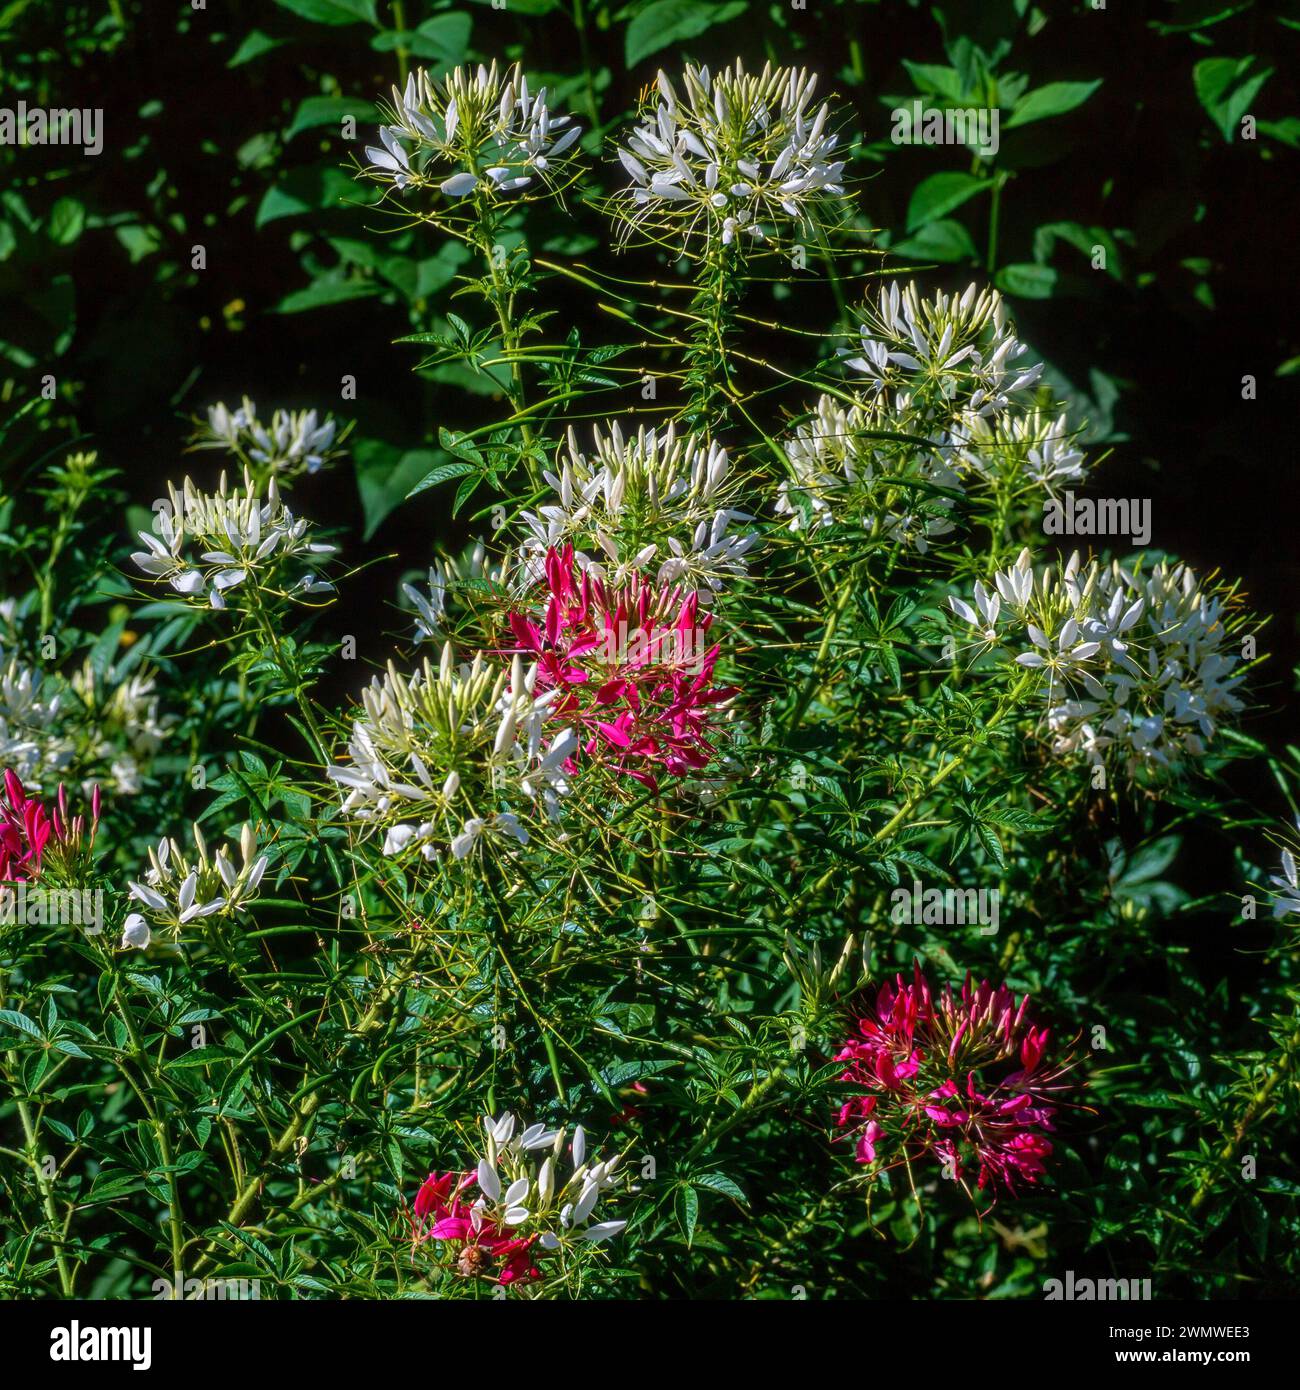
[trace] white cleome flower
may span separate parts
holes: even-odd
[[[436,670],[426,658],[410,677],[401,676],[392,665],[362,693],[362,713],[353,721],[349,763],[328,768],[326,775],[344,791],[341,812],[368,831],[383,831],[383,853],[391,857],[417,855],[430,862],[447,852],[455,862],[470,858],[487,839],[504,848],[528,844],[531,835],[516,811],[498,804],[505,799],[519,805],[539,798],[552,813],[558,791],[563,789],[563,766],[575,744],[570,730],[553,733],[545,724],[552,696],[534,697],[536,671],[516,656],[507,670],[488,663],[481,652],[458,666],[448,642]]]
[[[654,575],[659,585],[678,584],[701,589],[706,597],[747,572],[746,556],[758,539],[755,533],[733,533],[733,524],[754,519],[732,505],[736,489],[726,450],[694,434],[679,436],[672,424],[660,429],[640,427],[635,436],[625,437],[617,421],[594,430],[592,451],[585,452],[570,428],[566,455],[546,478],[555,500],[521,516],[531,534],[523,544],[523,571],[526,582],[540,581],[547,549],[569,543],[575,546],[577,564],[597,578],[620,584],[633,570]]]
[[[566,1131],[535,1124],[520,1128],[513,1113],[496,1118],[484,1116],[486,1151],[477,1164],[474,1178],[479,1194],[471,1209],[499,1228],[516,1228],[520,1236],[534,1236],[543,1251],[553,1251],[573,1242],[599,1244],[619,1234],[628,1224],[623,1219],[593,1221],[599,1200],[616,1189],[625,1194],[630,1184],[620,1155],[588,1164],[585,1134],[581,1126],[576,1128],[572,1144],[573,1169],[567,1181],[559,1181],[558,1172],[565,1145]],[[532,1157],[545,1152],[545,1158]]]
[[[333,592],[333,585],[318,574],[317,566],[337,548],[311,539],[307,520],[295,517],[281,499],[275,478],[270,479],[264,500],[246,470],[242,487],[230,492],[223,472],[216,493],[201,493],[187,477],[179,491],[169,483],[167,503],[156,511],[155,532],[138,532],[147,549],[132,554],[132,560],[151,580],[168,583],[181,597],[218,609],[227,608],[229,597],[245,584],[298,600],[304,595]]]
[[[253,402],[244,396],[241,406],[233,411],[221,402],[209,409],[206,423],[200,426],[194,441],[197,448],[219,448],[234,455],[261,476],[275,476],[283,480],[305,473],[314,474],[340,456],[343,436],[335,420],[328,413],[322,418],[313,410],[289,412],[278,408],[267,425],[260,420]]]
[[[454,69],[439,83],[422,68],[410,74],[403,90],[393,89],[389,122],[380,129],[380,144],[365,147],[369,174],[402,190],[432,187],[450,201],[473,195],[488,199],[512,195],[541,183],[552,187],[565,180],[581,131],[569,115],[552,114],[545,87],[534,92],[518,64],[500,75],[495,64]]]
[[[141,909],[126,918],[121,948],[146,949],[155,934],[163,931],[169,940],[176,940],[186,924],[214,915],[235,915],[257,896],[269,859],[257,853],[257,843],[252,827],[245,824],[240,835],[241,867],[237,869],[223,846],[212,856],[197,823],[193,828],[196,855],[190,859],[174,839],[165,838],[149,851],[150,866],[139,881],[129,883],[129,896]]]
[[[788,529],[798,532],[837,525],[860,527],[925,553],[931,539],[953,531],[954,494],[961,493],[961,482],[947,464],[943,433],[927,435],[924,423],[909,416],[896,416],[888,400],[856,398],[848,403],[824,394],[812,412],[782,443],[792,476],[780,485],[774,511],[789,518]]]
[[[924,424],[948,429],[961,420],[994,418],[1020,400],[1041,378],[1043,364],[1025,366],[1021,361],[1027,350],[1007,323],[1004,301],[996,290],[971,286],[960,296],[941,293],[923,300],[914,282],[901,291],[896,280],[880,292],[878,303],[864,307],[859,355],[846,358],[845,367],[867,377],[871,394],[908,394],[910,413]]]
[[[650,98],[639,113],[640,122],[616,153],[633,184],[617,199],[624,216],[624,236],[639,232],[655,238],[669,237],[691,252],[695,243],[736,247],[777,238],[793,224],[811,226],[828,220],[828,211],[844,203],[843,160],[833,158],[838,138],[829,128],[829,106],[812,107],[816,78],[805,70],[765,67],[759,76],[746,74],[740,61],[714,76],[707,67],[687,66],[681,78],[682,94],[661,69]]]
[[[984,643],[998,642],[1009,648],[1017,665],[1041,675],[1051,747],[1059,757],[1079,755],[1099,765],[1113,749],[1129,776],[1171,769],[1182,760],[1203,756],[1222,719],[1244,707],[1234,692],[1245,677],[1234,672],[1240,657],[1229,632],[1224,597],[1204,589],[1189,566],[1164,560],[1154,565],[1083,562],[1075,553],[1060,570],[1049,567],[1035,574],[1026,550],[1012,567],[995,576],[992,590],[976,585],[975,606],[951,598],[953,613],[979,631]]]

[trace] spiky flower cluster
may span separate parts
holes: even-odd
[[[390,121],[380,128],[381,145],[365,147],[373,175],[402,189],[436,187],[445,197],[456,199],[472,195],[491,200],[527,189],[536,179],[553,186],[561,180],[582,131],[568,115],[552,115],[545,88],[530,93],[528,80],[517,63],[500,76],[495,60],[490,67],[463,67],[451,71],[441,83],[431,78],[424,68],[411,73],[402,92],[394,87]]]
[[[219,448],[234,455],[260,480],[274,476],[283,481],[304,474],[314,474],[341,455],[342,435],[334,418],[327,413],[322,420],[315,410],[295,411],[275,410],[268,425],[259,420],[255,404],[245,395],[240,406],[233,410],[220,402],[209,409],[206,424],[199,427],[194,440],[196,448]]]
[[[316,567],[337,548],[310,539],[308,521],[294,516],[281,500],[276,480],[271,477],[263,500],[250,473],[245,470],[243,487],[230,492],[224,472],[215,493],[202,493],[187,476],[179,492],[169,483],[167,503],[156,510],[156,533],[138,532],[147,549],[132,555],[133,562],[153,581],[166,582],[186,599],[220,609],[227,608],[227,596],[241,586],[297,600],[333,590],[334,586],[320,575]]]
[[[758,76],[745,73],[740,61],[714,76],[707,67],[687,66],[682,76],[684,100],[664,71],[658,72],[655,92],[639,113],[641,123],[616,152],[634,184],[620,199],[626,215],[625,231],[641,230],[676,240],[688,253],[699,240],[708,247],[774,239],[792,224],[812,225],[824,217],[827,205],[844,197],[842,160],[833,159],[838,136],[828,130],[829,106],[811,107],[817,78],[806,71],[766,66]]]
[[[429,567],[425,588],[406,582],[401,588],[415,614],[414,637],[416,642],[432,642],[441,645],[448,636],[446,617],[449,598],[459,590],[501,584],[503,577],[504,565],[488,565],[483,541],[476,541],[467,556],[460,559],[440,559]]]
[[[65,788],[60,783],[52,813],[39,801],[29,796],[20,779],[11,768],[6,768],[3,775],[4,797],[0,802],[0,883],[34,880],[52,869],[56,878],[68,882],[81,880],[89,870],[94,842],[100,818],[101,800],[98,786],[92,792],[89,815],[70,816]]]
[[[994,1201],[1000,1191],[1017,1195],[1017,1184],[1039,1182],[1053,1147],[1045,1135],[1053,1130],[1054,1096],[1066,1087],[1062,1079],[1069,1065],[1048,1062],[1048,1030],[1035,1028],[1028,1018],[1029,995],[1018,1004],[1006,986],[973,985],[969,974],[956,998],[947,986],[936,999],[917,962],[911,984],[900,975],[883,985],[875,1002],[859,1020],[835,1060],[848,1063],[840,1079],[856,1092],[839,1110],[837,1125],[856,1136],[856,1158],[876,1172],[929,1156],[941,1165],[945,1175],[971,1193],[970,1180]]]
[[[562,768],[572,774],[582,760],[603,764],[657,792],[659,773],[681,778],[707,769],[717,753],[713,741],[722,706],[736,694],[735,688],[715,686],[712,678],[720,647],[707,639],[713,615],[700,609],[697,592],[676,587],[656,587],[635,573],[622,585],[608,584],[577,568],[571,546],[548,551],[545,564],[546,605],[540,613],[511,612],[508,621],[519,650],[536,661],[537,688],[553,698],[551,717],[582,733]]]
[[[570,428],[567,452],[556,473],[544,474],[557,500],[521,516],[530,533],[523,548],[527,576],[535,583],[542,578],[546,553],[557,546],[573,544],[578,564],[598,579],[620,585],[634,572],[656,566],[659,585],[681,584],[715,593],[746,571],[746,555],[756,542],[756,533],[732,533],[733,524],[754,519],[733,506],[735,487],[726,450],[691,433],[680,437],[672,423],[661,429],[640,427],[635,436],[625,437],[617,421],[594,430],[592,452],[584,452]]]
[[[928,428],[950,429],[954,423],[973,418],[991,419],[1016,405],[1040,379],[1043,365],[1017,365],[1027,350],[1008,323],[1003,299],[996,290],[970,285],[961,296],[940,293],[924,300],[914,282],[901,291],[895,280],[881,290],[877,304],[865,306],[861,331],[861,355],[847,358],[844,366],[868,377],[867,391],[874,396],[888,395],[899,414],[906,414]]]
[[[231,916],[243,910],[257,895],[269,861],[266,855],[259,855],[252,825],[244,824],[240,837],[241,868],[236,869],[223,845],[211,856],[202,832],[196,823],[193,828],[196,855],[191,859],[174,839],[165,838],[149,851],[150,866],[141,880],[129,882],[129,897],[140,905],[140,911],[131,913],[125,920],[121,948],[147,949],[156,933],[162,933],[167,940],[176,941],[187,923],[216,915]]]
[[[885,401],[860,399],[848,405],[829,395],[821,396],[810,419],[798,425],[783,447],[794,477],[780,484],[775,513],[789,517],[788,529],[797,532],[840,524],[862,526],[871,534],[926,552],[932,538],[953,531],[953,495],[962,485],[947,463],[944,435],[938,433],[928,448],[888,436],[921,428],[920,423],[894,418]]]
[[[66,768],[73,755],[73,742],[65,734],[60,716],[66,693],[14,656],[0,670],[0,762],[13,769],[24,782],[40,788]]]
[[[78,723],[83,731],[79,764],[90,762],[107,768],[105,780],[116,794],[134,795],[140,791],[142,775],[173,729],[176,719],[161,712],[154,671],[143,666],[124,673],[112,665],[99,672],[88,658],[68,681],[79,702]]]
[[[455,1256],[451,1266],[462,1279],[491,1279],[502,1286],[543,1279],[543,1271],[536,1262],[551,1253],[561,1259],[583,1246],[599,1245],[619,1234],[628,1223],[624,1220],[592,1221],[598,1201],[612,1188],[626,1186],[619,1156],[588,1163],[584,1128],[576,1126],[569,1154],[573,1166],[566,1177],[560,1171],[565,1162],[565,1132],[536,1124],[517,1130],[515,1115],[507,1113],[497,1119],[484,1117],[485,1149],[475,1168],[463,1173],[431,1173],[416,1195],[410,1217],[415,1246],[430,1241],[446,1245]],[[534,1155],[547,1152],[539,1164]]]
[[[1008,494],[1047,492],[1085,477],[1085,461],[1063,413],[1048,411],[1034,403],[1041,364],[1024,370],[1011,364],[1025,352],[1007,323],[1001,295],[992,290],[922,299],[914,282],[901,291],[895,281],[865,310],[861,356],[848,358],[845,366],[870,378],[866,387],[840,396],[822,395],[808,420],[798,425],[784,445],[792,476],[782,485],[775,509],[795,532],[837,524],[859,525],[925,552],[930,538],[950,532],[960,498],[972,484],[1004,484]]]
[[[1244,677],[1233,673],[1240,655],[1232,651],[1224,595],[1205,591],[1190,567],[1164,560],[1154,565],[1082,562],[1076,552],[1062,569],[1034,571],[1026,548],[1014,566],[996,575],[992,589],[976,583],[973,605],[951,597],[952,612],[977,631],[980,645],[1023,648],[1013,658],[1021,667],[1042,673],[1047,727],[1054,754],[1101,765],[1114,755],[1129,775],[1172,768],[1185,758],[1202,756],[1221,719],[1243,707],[1233,692]]]
[[[554,815],[565,783],[560,769],[572,749],[572,733],[545,724],[551,697],[537,689],[538,672],[518,658],[505,670],[476,654],[472,662],[458,665],[449,642],[436,669],[426,659],[408,679],[392,665],[362,693],[363,713],[353,721],[349,765],[329,767],[326,774],[346,791],[341,811],[367,829],[384,832],[384,854],[420,853],[428,862],[449,850],[454,860],[469,858],[485,837],[496,842],[527,844],[530,833],[517,814],[523,802],[539,796]]]
[[[967,412],[952,427],[948,443],[950,466],[960,476],[976,475],[987,480],[1008,479],[1039,491],[1053,493],[1057,486],[1081,482],[1087,474],[1086,460],[1064,412],[1050,412],[1034,406],[1017,413],[1000,412],[991,417]]]

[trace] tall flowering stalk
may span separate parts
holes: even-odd
[[[882,986],[874,1004],[861,1015],[835,1060],[848,1064],[839,1079],[855,1092],[840,1108],[836,1124],[855,1138],[855,1159],[875,1173],[930,1157],[969,1192],[971,1182],[993,1202],[1001,1191],[1018,1196],[1020,1185],[1038,1184],[1054,1148],[1048,1138],[1070,1063],[1051,1061],[1048,1030],[1035,1027],[1028,1014],[1029,995],[1017,1002],[1006,986],[974,985],[969,974],[956,997],[948,986],[936,997],[917,961],[910,984],[900,975]]]

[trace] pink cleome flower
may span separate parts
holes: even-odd
[[[541,620],[515,611],[507,617],[519,652],[533,656],[538,664],[537,694],[560,691],[550,711],[553,721],[578,727],[583,755],[604,761],[654,791],[658,790],[656,768],[680,777],[707,767],[716,753],[710,738],[718,706],[736,694],[736,687],[717,687],[711,682],[720,646],[705,646],[713,615],[700,609],[697,593],[672,586],[657,587],[638,574],[616,589],[577,570],[572,546],[547,551],[545,566],[546,603]],[[570,758],[565,772],[576,772],[576,761]]]
[[[977,1173],[976,1187],[995,1199],[999,1189],[1017,1196],[1017,1182],[1036,1183],[1044,1174],[1055,1107],[1048,1098],[1068,1085],[1061,1080],[1071,1063],[1054,1066],[1047,1062],[1048,1030],[1035,1028],[1027,1017],[1028,994],[1019,1003],[1004,985],[995,990],[986,981],[974,987],[969,974],[957,998],[947,986],[936,1000],[917,962],[910,985],[900,976],[881,988],[874,1008],[857,1021],[855,1032],[834,1059],[849,1064],[840,1079],[860,1089],[839,1111],[837,1125],[857,1135],[856,1161],[886,1168],[930,1154],[962,1185],[973,1168]]]
[[[477,1183],[477,1174],[472,1171],[460,1175],[450,1172],[442,1174],[431,1173],[417,1193],[411,1215],[413,1245],[425,1240],[446,1241],[460,1247],[455,1267],[462,1276],[473,1278],[496,1274],[496,1282],[502,1285],[541,1278],[541,1271],[533,1264],[531,1252],[535,1237],[519,1238],[473,1210],[473,1204],[462,1199],[466,1190]]]
[[[43,858],[56,851],[68,860],[84,849],[88,853],[93,844],[100,816],[100,794],[97,786],[92,793],[88,838],[85,818],[80,815],[69,820],[66,793],[61,783],[52,817],[41,802],[27,796],[20,779],[10,768],[4,771],[4,799],[0,801],[0,882],[15,882],[21,879],[34,880],[40,876]]]

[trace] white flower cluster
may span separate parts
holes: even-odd
[[[416,616],[414,637],[417,643],[428,641],[441,644],[447,638],[446,613],[449,597],[460,588],[482,581],[491,584],[500,584],[503,579],[503,566],[488,566],[485,546],[482,541],[475,541],[467,557],[460,559],[444,559],[436,561],[428,570],[427,587],[422,588],[410,583],[403,583],[402,590]]]
[[[69,685],[80,701],[79,720],[89,744],[81,756],[109,767],[107,782],[113,793],[134,795],[140,791],[142,771],[167,738],[176,720],[160,713],[155,672],[142,668],[123,674],[111,665],[99,675],[88,658],[81,668],[73,673]]]
[[[65,704],[64,692],[53,689],[40,673],[27,667],[16,657],[11,657],[0,671],[0,765],[11,768],[28,789],[39,792],[69,764],[74,750],[73,740],[64,733],[60,716]]]
[[[315,410],[291,412],[277,408],[268,425],[260,422],[254,402],[244,397],[240,406],[233,411],[221,402],[209,409],[207,423],[196,435],[195,444],[200,448],[220,448],[235,455],[259,476],[289,478],[305,473],[313,475],[343,452],[335,446],[342,441],[336,420],[328,414],[321,420]]]
[[[780,485],[775,513],[789,517],[788,529],[796,532],[852,522],[925,554],[932,538],[953,531],[951,492],[961,492],[960,480],[947,464],[941,435],[930,449],[885,437],[885,433],[899,430],[899,422],[890,417],[883,402],[860,400],[848,405],[826,394],[818,400],[813,416],[784,441],[784,450],[794,476]]]
[[[201,493],[187,476],[180,493],[169,483],[169,499],[155,512],[157,534],[138,532],[147,549],[132,555],[133,562],[154,581],[165,581],[182,596],[224,610],[228,594],[249,580],[257,588],[294,598],[333,591],[334,586],[319,575],[315,566],[337,548],[309,539],[309,522],[295,517],[282,501],[274,477],[268,482],[265,501],[260,496],[249,473],[245,471],[243,488],[229,493],[224,472],[216,494]]]
[[[1078,448],[1066,414],[1047,412],[1036,406],[1017,414],[1001,413],[992,418],[969,413],[953,425],[950,435],[949,463],[958,475],[975,474],[990,481],[998,477],[1021,480],[1037,490],[1053,494],[1057,486],[1083,482],[1087,472],[1084,452]]]
[[[740,62],[714,76],[707,67],[687,66],[683,75],[684,101],[662,69],[657,75],[657,97],[641,111],[641,123],[617,152],[634,185],[622,197],[629,231],[642,228],[681,237],[684,247],[698,235],[709,245],[739,243],[743,237],[765,242],[791,221],[811,224],[828,200],[843,197],[843,160],[833,159],[838,137],[828,130],[829,106],[810,109],[817,78],[804,71],[766,66],[758,77],[745,73]]]
[[[784,443],[792,475],[781,487],[775,509],[795,532],[841,523],[861,524],[925,552],[930,538],[950,532],[960,497],[972,484],[1005,482],[1012,493],[1048,491],[1083,480],[1087,466],[1063,413],[1046,411],[1033,401],[1043,365],[1022,369],[1012,364],[1026,351],[1007,323],[1002,298],[994,289],[922,299],[914,282],[901,291],[896,282],[880,292],[878,307],[868,307],[862,332],[862,355],[848,358],[845,365],[870,379],[846,400],[824,394],[810,417]]]
[[[953,612],[976,631],[981,645],[1028,645],[1013,658],[1021,667],[1045,673],[1046,720],[1053,752],[1061,757],[1080,756],[1097,766],[1113,751],[1129,773],[1170,768],[1184,757],[1201,757],[1222,718],[1243,708],[1233,691],[1244,677],[1232,674],[1239,658],[1231,648],[1223,598],[1203,590],[1189,567],[1164,560],[1144,571],[1140,562],[1127,567],[1094,560],[1083,566],[1076,552],[1061,570],[1033,571],[1028,550],[1023,550],[1014,566],[996,575],[991,589],[977,582],[971,604],[955,597],[949,600]]]
[[[380,128],[381,146],[366,146],[366,155],[376,176],[402,189],[435,186],[446,197],[459,198],[478,192],[486,196],[515,193],[528,187],[537,178],[550,185],[556,181],[582,132],[569,115],[552,115],[545,87],[533,94],[519,65],[512,66],[502,78],[495,64],[454,69],[440,84],[422,68],[409,75],[404,91],[393,88],[392,121]]]
[[[143,669],[124,674],[111,665],[98,675],[89,659],[68,680],[58,673],[44,675],[26,666],[19,658],[0,655],[0,766],[10,767],[29,790],[38,793],[74,775],[87,790],[94,784],[117,795],[137,795],[146,768],[176,722],[160,712],[154,672]]]
[[[599,1244],[620,1233],[627,1224],[626,1220],[591,1221],[599,1200],[611,1188],[624,1185],[620,1154],[604,1161],[587,1162],[586,1135],[581,1124],[575,1128],[571,1149],[572,1169],[566,1178],[559,1171],[564,1157],[565,1131],[550,1131],[538,1123],[516,1132],[516,1116],[508,1113],[497,1119],[484,1117],[487,1152],[477,1165],[477,1183],[481,1195],[471,1207],[489,1217],[499,1226],[516,1230],[522,1237],[533,1233],[527,1228],[541,1226],[536,1242],[543,1251],[555,1250],[573,1238]],[[551,1149],[539,1166],[526,1155]]]
[[[344,789],[343,814],[385,835],[382,852],[391,856],[417,851],[429,862],[448,849],[456,861],[469,857],[485,836],[526,845],[530,834],[514,810],[500,804],[517,792],[530,799],[540,797],[552,819],[559,815],[559,798],[567,789],[562,766],[577,748],[574,733],[566,728],[544,743],[543,728],[551,696],[533,697],[537,673],[516,656],[508,672],[489,666],[479,652],[471,663],[456,666],[452,645],[447,643],[436,671],[426,659],[409,679],[400,675],[392,665],[362,693],[363,714],[354,720],[349,749],[351,764],[327,768],[327,775]]]
[[[1041,379],[1042,363],[1027,368],[1014,365],[1027,351],[1007,322],[1004,302],[997,290],[970,285],[961,296],[940,293],[924,300],[914,282],[901,291],[895,280],[881,290],[877,306],[866,305],[861,333],[861,356],[847,358],[845,366],[868,377],[868,391],[874,395],[891,394],[898,413],[944,429],[972,417],[988,419],[1005,411]]]
[[[1270,882],[1279,890],[1273,905],[1274,917],[1279,918],[1300,914],[1300,873],[1294,853],[1289,848],[1282,848],[1280,862],[1281,873],[1270,877]]]
[[[591,455],[580,449],[574,431],[569,429],[567,454],[557,472],[544,475],[558,500],[521,515],[531,534],[523,546],[526,574],[534,583],[542,577],[545,554],[550,547],[573,543],[578,564],[597,578],[619,583],[633,570],[644,571],[654,564],[659,585],[683,584],[700,589],[704,598],[746,572],[746,555],[756,542],[757,533],[732,533],[731,526],[754,518],[730,505],[735,489],[726,450],[693,434],[679,437],[671,423],[662,429],[640,427],[634,437],[625,437],[617,421],[595,430]]]
[[[236,869],[222,846],[212,858],[198,824],[193,827],[197,858],[189,860],[174,839],[163,838],[149,853],[150,866],[141,882],[129,882],[130,898],[141,904],[141,911],[130,914],[124,924],[121,948],[145,949],[150,945],[155,932],[163,931],[174,941],[186,923],[218,914],[232,915],[240,911],[256,896],[268,863],[267,856],[257,854],[257,841],[251,826],[246,824],[240,835],[241,868]]]

